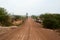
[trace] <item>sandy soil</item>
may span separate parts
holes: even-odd
[[[3,28],[5,29],[1,28],[3,29],[0,28],[0,40],[60,40],[60,36],[54,31],[49,29],[46,29],[42,28],[42,25],[35,22],[34,21],[32,18],[28,18],[23,25],[20,25],[22,26],[14,29],[12,28]],[[2,32],[2,30],[3,30],[3,31]]]

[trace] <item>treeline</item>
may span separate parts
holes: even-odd
[[[38,16],[34,15],[30,16],[34,19],[37,19]]]
[[[42,14],[39,16],[36,17],[41,19],[40,20],[44,21],[42,23],[44,28],[53,29],[60,29],[60,14],[54,13],[56,14],[50,13],[44,13],[46,14]]]
[[[16,15],[11,15],[7,12],[5,8],[0,7],[0,26],[12,26],[13,25],[12,22],[18,20],[23,20],[23,22],[26,18],[26,16]]]

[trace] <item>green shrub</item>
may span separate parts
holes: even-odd
[[[60,27],[60,14],[42,14],[40,17],[43,21],[44,28],[55,29],[59,29]]]
[[[6,26],[11,25],[10,21],[10,17],[7,12],[6,9],[0,7],[0,22],[3,27],[3,25]]]

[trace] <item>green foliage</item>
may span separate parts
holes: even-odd
[[[41,17],[40,18],[43,20],[43,24],[45,28],[54,29],[59,29],[60,27],[60,14],[43,14],[39,16]]]
[[[13,18],[14,20],[18,20],[21,19],[21,16],[17,15],[13,15],[14,17]]]
[[[17,15],[11,15],[14,17],[11,19],[16,20],[22,20],[26,17],[25,16]]]
[[[0,24],[6,26],[10,25],[9,18],[10,18],[7,12],[6,13],[6,9],[0,7]]]
[[[25,14],[25,16],[17,15],[9,15],[7,11],[6,10],[6,9],[0,7],[0,25],[3,26],[8,26],[13,25],[12,22],[16,20],[17,21],[18,20],[22,20],[24,22],[27,18]]]
[[[34,15],[30,16],[34,19],[37,19],[37,16]]]

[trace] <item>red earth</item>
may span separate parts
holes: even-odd
[[[38,23],[35,22],[32,18],[28,18],[22,26],[21,24],[21,26],[14,29],[10,28],[11,29],[7,30],[5,29],[7,29],[9,28],[3,29],[5,30],[7,31],[4,32],[1,32],[0,30],[0,40],[60,40],[60,36],[54,31],[49,29],[42,28],[42,25]]]

